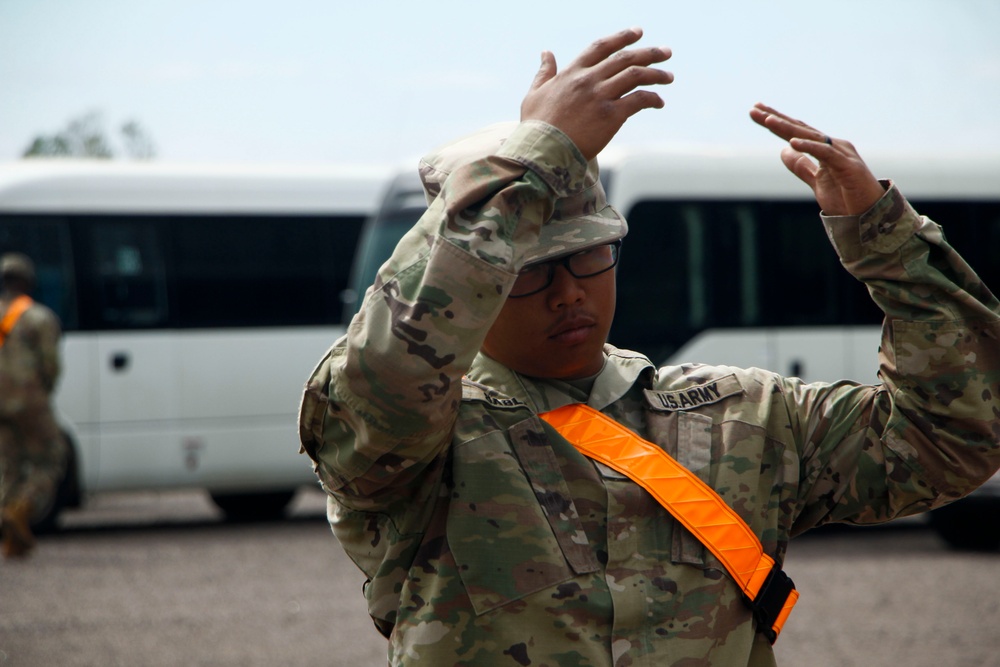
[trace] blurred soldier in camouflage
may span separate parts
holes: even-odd
[[[65,465],[65,448],[51,410],[50,400],[59,372],[58,344],[61,327],[53,311],[29,298],[35,284],[35,270],[30,258],[18,253],[6,253],[0,260],[2,287],[0,294],[0,518],[3,541],[2,548],[5,557],[23,556],[33,548],[35,542],[30,523],[45,515],[51,508]]]
[[[661,447],[715,490],[749,525],[769,554],[782,563],[790,537],[829,522],[868,524],[925,511],[964,495],[988,478],[1000,464],[1000,305],[929,220],[916,214],[892,182],[876,180],[852,146],[759,104],[750,118],[786,142],[781,159],[815,193],[826,229],[848,272],[861,279],[885,314],[880,385],[806,384],[763,371],[693,365],[655,369],[644,356],[605,344],[615,303],[615,262],[627,224],[605,201],[593,159],[633,113],[664,104],[656,93],[635,87],[671,83],[673,76],[652,66],[669,58],[668,49],[631,48],[642,32],[631,29],[595,42],[561,72],[548,52],[521,108],[521,123],[509,128],[494,127],[446,146],[420,163],[431,207],[382,268],[348,334],[328,351],[307,384],[300,415],[301,440],[328,494],[330,523],[340,543],[368,578],[365,593],[371,615],[388,640],[392,665],[773,665],[774,653],[722,564],[637,484],[606,466],[588,460],[537,415],[568,404],[584,402]]]

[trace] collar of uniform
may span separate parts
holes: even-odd
[[[555,382],[523,376],[484,354],[479,353],[466,376],[473,381],[494,389],[529,406],[536,413],[553,410],[571,403],[585,401],[591,407],[601,411],[624,396],[645,371],[652,372],[654,368],[645,355],[618,349],[610,345],[605,345],[606,363],[595,381],[589,397],[584,396],[566,382]]]
[[[650,361],[646,356],[636,352],[619,349],[607,343],[603,348],[608,361],[595,383],[587,404],[594,409],[601,410],[621,399],[636,383],[643,374],[650,376],[655,369]]]
[[[565,405],[574,402],[572,398],[558,392],[551,395],[538,389],[541,382],[518,374],[499,362],[480,352],[475,358],[473,363],[466,375],[468,379],[497,391],[526,405],[536,413]]]

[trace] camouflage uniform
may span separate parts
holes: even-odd
[[[581,189],[586,164],[567,138],[549,125],[529,122],[518,127],[496,155],[455,170],[425,215],[396,248],[346,335],[326,354],[307,385],[300,418],[301,439],[326,490],[333,533],[369,580],[364,590],[371,614],[384,629],[392,625],[388,661],[394,665],[670,665],[774,665],[772,646],[756,630],[736,586],[713,556],[631,480],[584,458],[536,415],[571,402],[586,402],[664,448],[716,490],[755,531],[767,551],[781,563],[790,537],[827,522],[875,523],[930,509],[966,493],[988,478],[1000,463],[1000,304],[944,240],[939,226],[915,213],[894,186],[863,216],[822,219],[846,269],[864,282],[887,315],[880,358],[882,385],[807,384],[760,370],[692,365],[655,369],[644,356],[606,346],[606,365],[588,390],[571,383],[522,377],[478,351],[554,201]]]
[[[50,401],[60,370],[58,344],[61,332],[57,317],[50,309],[36,302],[23,313],[0,348],[0,508],[22,499],[29,500],[36,520],[51,510],[58,483],[65,471],[65,447],[52,412]],[[0,318],[10,303],[0,299]]]

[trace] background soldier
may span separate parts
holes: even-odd
[[[65,447],[52,412],[50,400],[60,370],[58,347],[61,331],[57,317],[51,310],[29,298],[35,286],[35,270],[31,260],[21,253],[6,253],[0,260],[2,287],[0,294],[0,514],[3,538],[2,548],[5,558],[26,555],[35,543],[30,524],[45,515],[55,501],[58,484],[65,469]]]

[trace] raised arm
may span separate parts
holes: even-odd
[[[555,200],[582,190],[588,159],[602,149],[630,116],[642,109],[663,106],[655,92],[634,90],[637,86],[670,82],[673,76],[650,66],[671,56],[668,50],[656,48],[625,49],[641,38],[641,30],[626,30],[595,42],[563,71],[557,70],[553,55],[546,53],[522,106],[522,122],[493,155],[454,169],[419,223],[405,236],[381,270],[346,338],[335,346],[309,382],[303,402],[300,429],[304,449],[315,459],[323,482],[346,505],[367,510],[397,500],[421,486],[424,470],[434,470],[449,441],[461,394],[461,379],[479,350],[541,228],[552,213]]]
[[[916,213],[893,183],[876,179],[850,143],[830,136],[759,103],[750,113],[753,120],[788,142],[781,155],[784,165],[812,189],[823,211],[823,222],[845,268],[864,284],[885,315],[879,357],[881,386],[858,387],[845,383],[831,386],[790,384],[788,407],[801,449],[803,482],[799,489],[800,514],[793,533],[827,521],[870,523],[927,510],[964,495],[989,478],[1000,464],[1000,303],[961,256],[947,243],[941,226]]]

